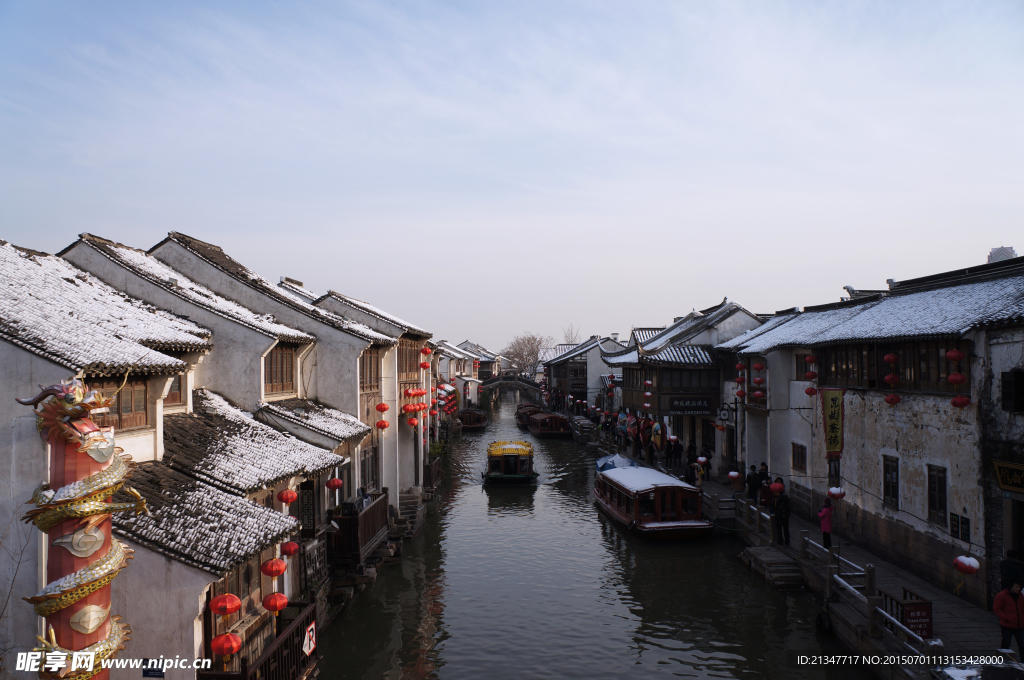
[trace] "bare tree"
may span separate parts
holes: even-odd
[[[553,338],[532,333],[527,333],[517,336],[500,352],[510,360],[520,372],[527,373],[531,376],[536,374],[542,350],[553,346]]]
[[[16,515],[13,515],[4,529],[0,533],[0,552],[7,554],[2,559],[14,568],[10,572],[10,583],[5,587],[0,589],[0,598],[2,602],[0,606],[0,622],[13,615],[9,609],[18,574],[25,562],[31,560],[31,555],[27,554],[31,541],[34,526],[30,525],[22,527],[16,520]],[[12,642],[0,635],[0,673],[6,670],[4,661],[13,649]]]
[[[579,338],[580,334],[579,329],[572,324],[567,327],[562,329],[563,333],[563,341],[567,344],[579,344],[580,340]]]

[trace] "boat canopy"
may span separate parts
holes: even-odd
[[[507,455],[532,456],[534,453],[533,446],[530,442],[522,441],[498,441],[490,443],[487,450],[488,456],[493,456],[495,457]]]
[[[636,467],[626,467],[624,468],[614,468],[601,472],[605,478],[632,492],[638,492],[660,487],[679,487],[696,491],[697,488],[669,475],[650,468]]]
[[[635,461],[620,454],[616,453],[611,455],[605,456],[597,459],[596,464],[597,470],[602,472],[616,468],[639,467]]]

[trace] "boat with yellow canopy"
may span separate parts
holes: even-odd
[[[487,449],[487,467],[483,474],[485,484],[531,483],[540,475],[534,470],[534,451],[532,443],[524,441],[497,441],[490,444]]]

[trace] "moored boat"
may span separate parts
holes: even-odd
[[[541,438],[568,437],[572,435],[572,431],[568,419],[561,415],[547,412],[534,413],[529,417],[528,428],[531,434]]]
[[[485,484],[520,484],[533,482],[539,475],[535,470],[533,461],[534,451],[531,443],[523,441],[501,441],[491,443],[487,450],[487,468],[483,474]]]
[[[599,508],[615,521],[634,533],[657,540],[673,540],[690,539],[710,535],[714,525],[703,517],[699,489],[673,477],[651,468],[635,467],[616,467],[598,473],[595,483],[594,494]]]
[[[518,406],[515,415],[515,419],[517,424],[520,429],[526,429],[529,424],[529,418],[533,415],[544,411],[541,407],[531,404]]]
[[[487,426],[488,422],[487,415],[485,411],[478,409],[465,409],[459,412],[458,417],[462,425],[462,431],[482,431]]]

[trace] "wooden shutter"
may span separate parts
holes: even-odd
[[[1001,373],[1001,403],[1003,411],[1018,412],[1024,411],[1024,371],[1018,370],[1014,370]]]

